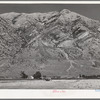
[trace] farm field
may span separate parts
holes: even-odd
[[[79,80],[79,79],[77,80],[53,80],[49,81],[41,80],[0,80],[0,89],[100,89],[100,80],[98,79],[83,79]]]

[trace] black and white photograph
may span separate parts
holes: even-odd
[[[0,4],[0,89],[56,89],[100,89],[100,4]],[[56,90],[52,92],[57,92]]]

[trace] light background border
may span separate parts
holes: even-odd
[[[74,90],[67,90],[69,89],[65,90],[64,88],[64,90],[65,92],[55,92],[57,93],[52,92],[56,89],[50,89],[46,90],[48,89],[0,89],[0,99],[45,99],[43,98],[48,99],[59,99],[57,98],[62,99],[78,99],[83,98],[81,99],[85,98],[83,99],[87,98],[86,99],[88,98],[89,99],[93,98],[91,99],[96,98],[94,99],[100,98],[100,90],[94,90],[96,89],[90,90],[79,90],[81,89],[77,90],[73,89]],[[0,4],[100,4],[100,1],[0,1]],[[55,90],[58,91],[62,91],[63,89],[57,89]]]

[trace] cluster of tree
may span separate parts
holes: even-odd
[[[52,79],[50,77],[46,77],[45,74],[43,77],[39,71],[38,71],[33,75],[33,79],[44,79],[42,80],[50,81]],[[28,75],[24,73],[26,72],[22,71],[21,70],[21,74],[20,74],[22,79],[28,79]]]
[[[41,79],[41,73],[38,71],[33,75],[34,79]],[[28,75],[23,71],[22,70],[20,75],[22,79],[27,79],[28,77]]]
[[[91,79],[95,79],[100,78],[100,75],[89,75],[91,76],[87,75],[79,75],[80,78]]]

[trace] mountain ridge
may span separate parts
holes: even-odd
[[[89,75],[100,74],[99,70],[100,70],[99,64],[100,54],[100,50],[99,52],[100,44],[100,33],[99,29],[100,25],[100,22],[86,17],[66,9],[63,10],[59,12],[55,11],[54,11],[46,13],[33,13],[29,14],[23,13],[16,13],[12,12],[10,13],[0,14],[0,67],[1,75],[6,76],[4,77],[20,78],[20,72],[23,71],[29,75],[32,75],[35,71],[39,70],[43,75],[51,75],[62,76],[64,75],[77,77],[81,74]],[[87,60],[88,62],[85,61]]]

